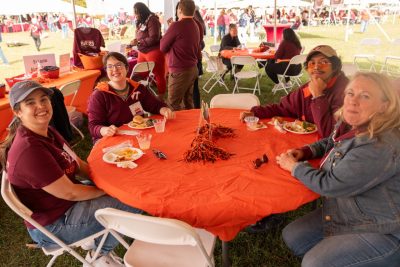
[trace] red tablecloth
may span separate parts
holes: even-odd
[[[230,139],[219,139],[217,145],[236,155],[226,161],[220,160],[214,163],[186,163],[182,161],[184,152],[188,150],[195,135],[200,110],[179,111],[175,120],[167,121],[165,133],[155,133],[154,129],[142,130],[152,134],[151,147],[159,149],[167,155],[167,160],[157,159],[150,150],[141,158],[136,161],[138,167],[132,170],[119,168],[102,160],[102,149],[129,140],[137,147],[136,137],[130,136],[116,136],[101,139],[94,147],[88,159],[92,177],[97,186],[126,204],[140,208],[156,216],[180,219],[196,227],[206,229],[225,241],[232,240],[241,229],[272,213],[280,213],[295,209],[303,204],[316,199],[317,195],[309,190],[287,172],[281,169],[275,162],[275,156],[290,148],[298,147],[316,140],[316,134],[307,135],[285,134],[280,133],[271,126],[266,129],[253,132],[247,131],[245,125],[239,121],[239,110],[219,109],[211,109],[211,121],[236,129],[237,137]],[[252,161],[265,153],[269,156],[270,162],[255,170]]]
[[[264,52],[260,52],[260,48],[247,48],[245,49],[223,50],[220,53],[222,57],[231,59],[230,58],[233,56],[251,56],[255,58],[256,59],[273,59],[275,54],[275,50],[273,49],[269,49],[268,51]]]
[[[100,70],[83,70],[66,74],[57,79],[53,79],[50,83],[44,83],[43,86],[48,87],[52,87],[54,86],[59,88],[63,85],[69,82],[76,80],[81,80],[81,85],[78,93],[74,101],[74,106],[76,106],[78,111],[85,113],[87,112],[87,102],[89,97],[93,90],[95,81],[100,74]],[[6,95],[6,98],[0,98],[0,141],[4,138],[6,134],[6,129],[12,118],[12,111],[9,102],[8,95]],[[72,97],[72,96],[65,98],[65,103],[68,104]]]
[[[279,43],[280,43],[283,38],[283,30],[287,28],[289,28],[292,26],[289,24],[277,24],[276,27],[276,42]],[[263,25],[264,29],[265,29],[266,33],[267,42],[273,43],[274,41],[274,25],[272,24],[266,24],[268,25]]]

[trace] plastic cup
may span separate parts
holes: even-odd
[[[247,116],[249,117],[245,117],[244,120],[246,124],[248,130],[251,131],[255,131],[257,128],[257,124],[259,120],[259,118],[254,116]]]
[[[0,84],[0,98],[4,98],[5,96],[6,89],[5,84]]]
[[[140,149],[145,150],[151,149],[150,148],[150,147],[152,135],[147,133],[140,133],[140,134],[136,136]]]
[[[156,133],[163,133],[165,131],[165,127],[166,119],[156,119],[152,121],[154,122],[153,123],[155,130]]]

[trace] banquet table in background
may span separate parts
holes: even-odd
[[[217,145],[234,154],[229,160],[219,160],[214,163],[187,163],[182,160],[184,152],[188,150],[192,141],[196,135],[195,131],[198,125],[199,110],[177,111],[176,119],[167,121],[165,133],[155,133],[154,129],[142,130],[153,135],[150,147],[158,149],[166,154],[168,160],[161,160],[155,157],[151,151],[146,151],[143,157],[137,160],[138,167],[134,169],[117,168],[115,165],[104,162],[102,149],[129,140],[137,147],[136,137],[130,136],[118,136],[102,138],[94,147],[88,158],[92,178],[96,185],[112,196],[127,204],[144,210],[151,215],[182,220],[195,227],[206,229],[224,241],[232,240],[240,230],[268,215],[296,209],[300,206],[317,198],[316,194],[309,190],[286,171],[282,170],[275,162],[275,156],[290,148],[299,147],[316,140],[316,134],[298,135],[290,133],[282,134],[270,126],[266,129],[251,132],[247,130],[245,125],[239,121],[239,110],[221,109],[211,109],[211,121],[235,129],[237,137],[217,140]],[[269,156],[270,161],[255,170],[251,162],[265,153]]]
[[[15,32],[28,31],[30,24],[26,23],[21,23],[19,24],[15,24],[10,27],[12,27],[12,31]],[[4,25],[2,25],[2,27],[1,31],[4,33],[9,33],[9,29],[8,26]]]
[[[260,52],[260,48],[247,48],[243,49],[222,50],[220,53],[222,57],[230,59],[233,56],[251,56],[256,59],[273,59],[275,54],[275,50],[274,49],[270,49],[264,52]]]
[[[289,24],[277,24],[276,27],[276,42],[279,43],[280,43],[283,38],[283,30],[287,28],[289,28],[292,26]],[[267,24],[263,26],[266,32],[267,43],[268,42],[273,43],[274,41],[274,25],[272,24]]]
[[[61,76],[57,79],[51,79],[51,81],[47,83],[43,83],[43,87],[55,87],[59,88],[63,85],[69,82],[76,80],[81,80],[81,85],[77,95],[74,101],[74,105],[79,112],[87,113],[87,104],[89,97],[93,90],[95,83],[96,79],[100,76],[100,70],[82,70],[80,71],[75,71],[65,74]],[[0,141],[4,138],[6,133],[6,129],[12,118],[12,112],[11,108],[9,104],[8,93],[5,98],[0,98]],[[64,101],[69,104],[71,97],[67,97]]]

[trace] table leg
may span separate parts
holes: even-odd
[[[231,267],[231,262],[229,256],[229,242],[223,241],[221,241],[222,245],[222,266],[225,267]]]

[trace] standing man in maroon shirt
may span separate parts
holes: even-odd
[[[174,111],[182,109],[182,100],[185,109],[191,109],[194,107],[193,100],[193,85],[198,75],[197,64],[201,54],[200,45],[200,36],[199,29],[193,18],[195,10],[195,3],[191,0],[179,1],[178,12],[177,10],[179,21],[172,23],[160,42],[160,49],[163,53],[167,54],[168,60],[169,77],[168,78],[168,102]]]

